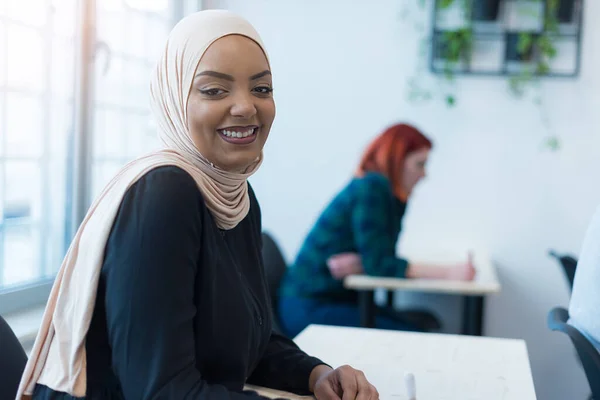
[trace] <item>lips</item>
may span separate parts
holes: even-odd
[[[260,127],[252,125],[253,126],[236,126],[228,127],[221,129],[216,129],[222,139],[229,143],[242,145],[245,144],[249,144],[255,141]]]

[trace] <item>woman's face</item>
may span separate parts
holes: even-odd
[[[229,35],[215,41],[205,52],[197,67],[187,103],[187,124],[192,140],[202,155],[214,164],[224,170],[237,172],[242,171],[258,158],[266,142],[275,114],[275,105],[272,94],[272,80],[268,62],[261,48],[249,38],[239,35]]]
[[[403,190],[409,195],[419,181],[426,176],[426,163],[428,159],[430,150],[426,148],[419,150],[411,153],[407,155],[404,162],[403,177]]]

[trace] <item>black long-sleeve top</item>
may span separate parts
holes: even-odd
[[[87,399],[193,399],[204,400],[247,399],[253,395],[243,392],[244,383],[248,383],[296,392],[307,392],[310,373],[321,361],[305,354],[290,340],[272,332],[269,294],[262,265],[260,208],[250,188],[251,211],[234,229],[223,231],[216,226],[193,179],[178,167],[160,167],[148,173],[129,189],[123,199],[106,246],[94,313],[86,341],[87,361]],[[73,399],[38,384],[34,399]]]

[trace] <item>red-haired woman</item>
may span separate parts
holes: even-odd
[[[375,276],[472,280],[476,271],[470,261],[454,266],[429,265],[412,262],[396,256],[396,247],[407,202],[414,187],[425,175],[425,167],[432,145],[431,141],[415,128],[406,124],[398,124],[388,128],[369,145],[352,180],[327,206],[306,238],[294,263],[286,272],[280,292],[279,315],[285,333],[293,337],[311,323],[342,326],[359,326],[359,314],[357,304],[356,292],[343,287],[342,278],[350,274],[363,273]],[[405,330],[413,327],[396,319],[380,315],[375,320],[376,328]]]

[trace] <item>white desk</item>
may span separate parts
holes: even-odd
[[[463,334],[482,335],[484,296],[500,292],[501,288],[495,269],[489,257],[482,251],[476,251],[474,255],[474,264],[476,268],[476,276],[473,281],[467,282],[444,280],[414,279],[392,278],[362,275],[352,275],[344,278],[344,286],[349,289],[359,290],[359,304],[361,312],[361,323],[363,327],[374,327],[374,289],[385,289],[391,291],[399,290],[461,295],[465,296]],[[428,259],[429,262],[440,262],[440,257]],[[423,258],[416,257],[411,259],[423,260]]]
[[[278,399],[301,400],[313,400],[316,398],[313,396],[301,396],[286,392],[273,389],[267,388],[251,385],[245,385],[244,389],[254,391],[265,397],[272,399]]]
[[[415,374],[418,400],[536,400],[532,376],[526,346],[524,340],[476,337],[457,335],[429,334],[359,328],[330,327],[311,325],[298,335],[295,341],[302,349],[335,367],[347,364],[363,371],[369,380],[379,391],[381,400],[407,400],[403,377],[407,371]],[[307,398],[287,394],[283,396],[290,399]],[[281,396],[283,392],[275,392],[273,397]]]

